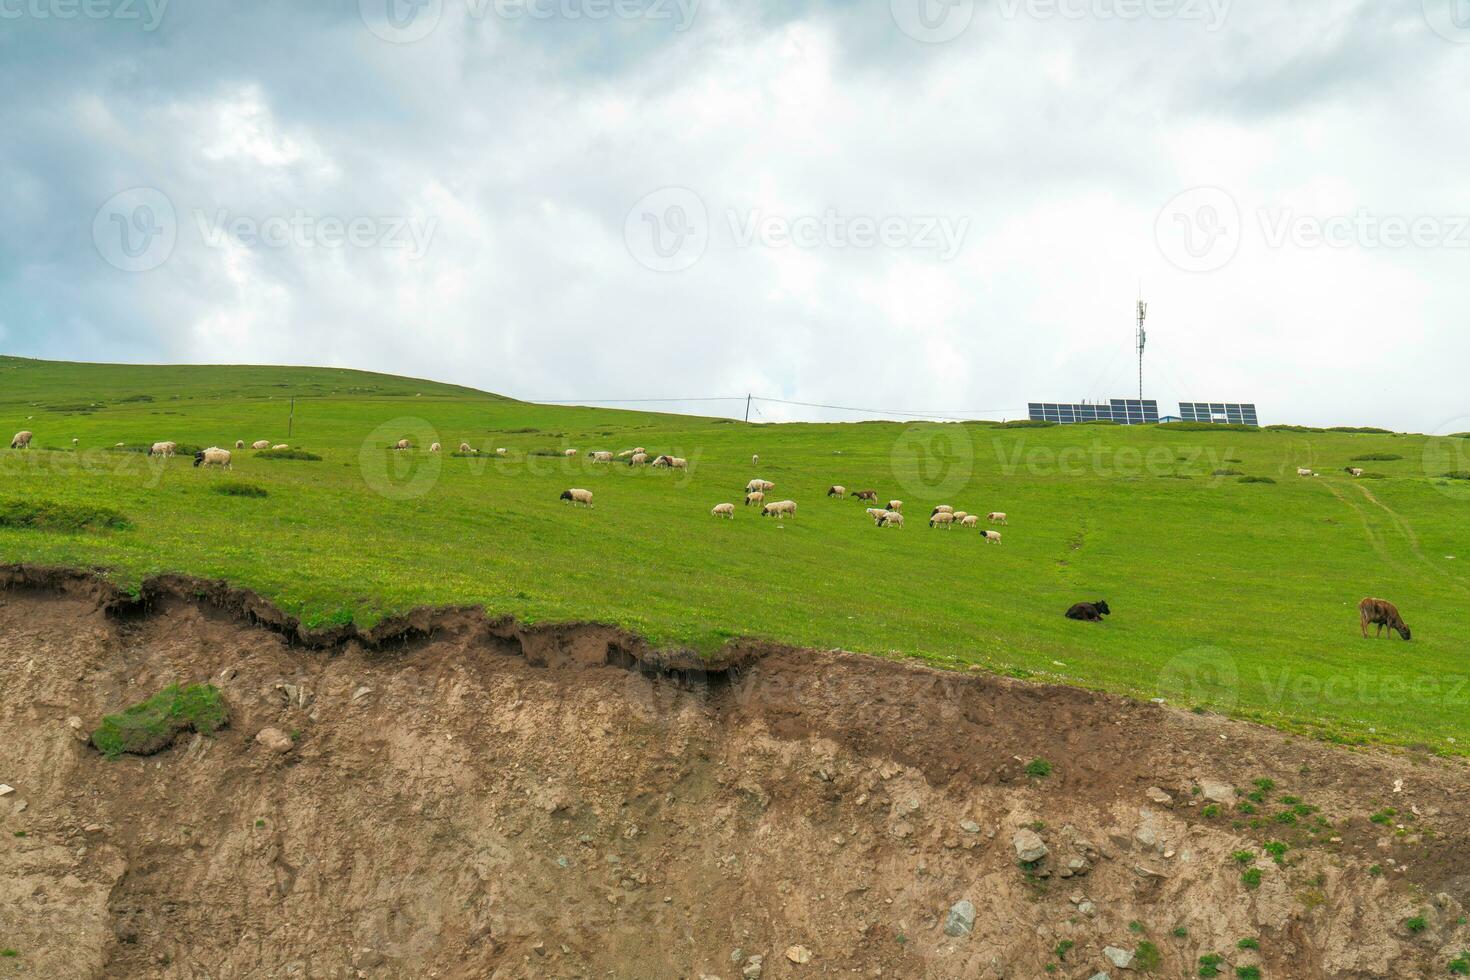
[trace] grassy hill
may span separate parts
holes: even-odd
[[[712,650],[732,637],[750,636],[1056,680],[1231,713],[1336,739],[1421,743],[1452,753],[1470,746],[1470,679],[1465,612],[1470,586],[1470,483],[1437,477],[1463,468],[1470,441],[1405,435],[1090,426],[1058,428],[882,423],[748,426],[723,420],[525,404],[454,386],[335,369],[86,365],[0,359],[0,559],[104,567],[123,585],[166,570],[221,578],[258,591],[312,625],[374,620],[423,604],[478,604],[531,621],[593,620],[627,626],[659,642]],[[110,447],[166,440],[202,446],[268,439],[311,452],[321,460],[269,459],[237,451],[233,473],[195,470],[187,457],[164,462]],[[778,523],[739,506],[734,523],[709,517],[714,503],[741,503],[742,486],[759,475],[801,506],[797,519]],[[1355,604],[1367,594],[1396,600],[1415,632],[1413,643],[1360,640]],[[1011,515],[1001,546],[986,546],[976,532],[929,530],[924,520],[935,503]],[[858,502],[824,497],[833,482],[906,500],[907,528],[876,530]],[[590,463],[585,453],[639,446],[689,457],[689,474]],[[1069,622],[1061,614],[1074,601],[1108,598],[1116,614],[1103,627]],[[73,516],[116,511],[124,520],[21,520],[36,503]],[[556,498],[573,485],[595,491],[595,509],[572,508]],[[37,433],[33,451],[5,451],[9,434],[24,427]],[[1354,480],[1342,470],[1360,456],[1400,457],[1355,463],[1379,478]],[[397,455],[386,447],[407,436],[421,448]],[[467,459],[451,454],[463,440],[484,453]],[[448,450],[437,458],[422,451],[437,438]],[[1316,467],[1320,479],[1297,478],[1296,466]],[[570,446],[584,453],[574,461],[552,455]]]

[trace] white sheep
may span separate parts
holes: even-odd
[[[953,517],[956,523],[963,523],[964,519],[968,516],[968,512],[960,511],[953,511]]]
[[[1317,475],[1315,472],[1308,468],[1298,468],[1297,473],[1299,477],[1313,477]]]
[[[466,442],[462,442],[459,447],[458,452],[462,454],[474,454],[476,451]]]
[[[412,441],[406,438],[398,441],[393,448],[396,451],[406,451],[412,448]]]
[[[152,456],[171,457],[176,454],[177,446],[177,442],[167,441],[153,444],[148,455]]]
[[[760,458],[758,454],[754,454],[751,459],[752,466],[758,466],[759,464]]]
[[[74,437],[71,441],[72,441],[73,446],[79,445],[79,438]]]
[[[564,451],[563,455],[568,458],[574,457],[578,455],[578,450],[569,448]]]
[[[24,430],[17,433],[14,437],[10,445],[10,449],[28,449],[33,438],[33,432]]]
[[[735,515],[735,506],[731,503],[721,503],[712,508],[711,514],[716,517],[729,519],[733,520]]]
[[[840,485],[834,485],[829,487],[827,494],[828,498],[833,497],[841,498],[845,497],[847,491],[845,487]]]
[[[887,510],[895,512],[901,512],[903,507],[903,500],[890,500],[887,504]]]
[[[253,443],[251,447],[254,450],[266,450],[271,447],[271,443],[267,440],[258,440]]]
[[[760,516],[796,517],[797,506],[794,501],[787,500],[764,505]]]
[[[941,513],[945,513],[954,514],[954,508],[949,505],[937,505],[931,513],[931,516]]]
[[[869,508],[864,512],[876,522],[881,522],[881,519],[889,512],[881,508]]]
[[[944,511],[933,513],[929,522],[930,528],[943,526],[947,529],[952,529],[954,522],[954,516],[952,512]]]
[[[774,483],[757,478],[750,481],[747,485],[747,491],[772,492],[776,486]]]
[[[442,451],[442,447],[439,442],[435,442],[430,445],[429,452],[432,453],[440,453]]]
[[[235,447],[238,450],[242,450],[245,448],[245,444],[243,440],[237,440]]]
[[[212,447],[196,452],[193,465],[197,468],[203,466],[214,466],[226,469],[232,469],[232,455],[229,451],[216,447]]]
[[[649,459],[648,454],[640,452],[634,454],[629,460],[629,465],[634,466],[639,466],[646,465]]]
[[[1006,513],[1002,512],[992,512],[987,515],[987,520],[992,524],[1004,525],[1008,524],[1008,517]]]
[[[570,501],[574,506],[581,505],[588,507],[593,507],[593,496],[592,492],[585,489],[579,489],[575,488],[566,490],[560,495],[560,499]]]
[[[746,494],[745,501],[745,505],[749,506],[753,504],[763,504],[765,500],[765,496],[764,492],[758,491],[753,491]]]
[[[1352,476],[1356,478],[1364,477],[1365,469],[1350,467],[1346,471]]]
[[[988,530],[982,530],[981,533],[987,544],[1001,544],[1002,536],[1000,532]]]
[[[508,455],[508,448],[498,448],[494,451],[497,456],[504,457]]]
[[[278,444],[271,446],[271,451],[285,451],[290,449],[289,444],[283,444]]]
[[[979,523],[979,519],[977,515],[966,515],[958,521],[962,527],[969,528],[977,527]]]
[[[636,455],[639,454],[646,454],[647,452],[646,448],[642,447],[636,447],[632,450],[632,454]]]
[[[590,459],[595,462],[612,462],[614,458],[613,453],[606,451],[598,451],[590,454]]]
[[[878,527],[889,527],[902,528],[904,525],[904,517],[901,513],[894,511],[886,511],[878,521]]]

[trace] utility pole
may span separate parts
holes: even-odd
[[[1140,298],[1137,304],[1137,331],[1136,340],[1138,359],[1139,396],[1141,402],[1144,397],[1143,363],[1147,337],[1145,327],[1145,323],[1147,315],[1147,304]]]
[[[290,401],[290,413],[288,419],[288,441],[292,436],[294,425],[294,407],[295,399],[293,395]]]
[[[749,423],[749,418],[752,398],[752,394],[748,393],[744,422]]]

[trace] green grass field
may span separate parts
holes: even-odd
[[[1112,427],[1009,428],[986,423],[747,425],[720,420],[527,404],[454,386],[333,369],[79,365],[0,358],[0,501],[24,516],[27,504],[59,505],[66,520],[0,523],[0,560],[103,567],[125,587],[165,570],[219,578],[256,590],[311,625],[374,621],[419,605],[477,604],[533,622],[590,620],[628,627],[660,643],[709,650],[744,636],[998,671],[1209,708],[1331,738],[1427,745],[1454,754],[1470,746],[1470,674],[1465,617],[1470,580],[1470,483],[1437,475],[1469,468],[1470,440],[1401,435]],[[267,459],[236,451],[233,473],[195,469],[187,457],[163,462],[109,447],[166,440],[202,446],[268,439],[321,456],[321,461]],[[759,475],[801,506],[797,519],[778,523],[739,506],[733,523],[709,517],[713,504],[742,501],[742,487]],[[1414,630],[1414,642],[1361,640],[1355,604],[1366,594],[1395,600]],[[928,529],[925,519],[935,503],[1011,515],[1001,546],[987,546],[974,531]],[[637,447],[689,457],[687,475],[537,454]],[[833,482],[906,501],[907,528],[877,530],[859,502],[824,497]],[[1109,599],[1115,615],[1102,627],[1063,619],[1073,601]],[[571,508],[557,496],[574,485],[595,491],[596,508]],[[1364,454],[1402,457],[1359,463],[1377,478],[1353,480],[1342,469]],[[31,451],[3,449],[20,428],[37,433]],[[406,436],[420,447],[407,455],[386,448]],[[462,441],[486,452],[470,459],[452,455]],[[1218,469],[1277,481],[1248,484]],[[447,451],[436,458],[423,451],[437,438]],[[1318,479],[1296,477],[1297,465],[1318,469]]]

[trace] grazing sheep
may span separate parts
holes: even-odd
[[[1100,600],[1095,603],[1078,603],[1072,606],[1065,614],[1066,618],[1079,621],[1092,622],[1103,622],[1103,616],[1112,614],[1106,600]]]
[[[642,447],[635,447],[632,451],[633,455],[642,454],[646,454],[647,452],[646,448]]]
[[[10,445],[10,449],[28,449],[33,438],[33,432],[24,430],[17,433],[14,437]]]
[[[598,451],[590,454],[590,459],[595,462],[612,462],[614,458],[613,453],[606,451]]]
[[[459,447],[458,452],[462,454],[475,454],[477,451],[472,448],[467,442],[462,442]]]
[[[901,529],[904,525],[904,517],[901,513],[893,511],[886,511],[877,521],[878,527],[893,527]]]
[[[792,517],[796,517],[797,506],[794,501],[787,500],[764,505],[760,516]]]
[[[661,454],[654,459],[652,465],[655,468],[667,468],[672,466],[672,456],[665,454]]]
[[[929,527],[943,526],[951,530],[954,523],[954,515],[949,512],[938,512],[930,516]]]
[[[256,450],[266,450],[271,447],[271,443],[267,440],[259,440],[252,443],[251,449]]]
[[[497,456],[504,457],[508,455],[508,449],[504,448],[498,448],[494,451]]]
[[[716,517],[729,519],[733,520],[735,515],[735,508],[733,504],[729,503],[722,503],[712,508],[711,514]]]
[[[1297,473],[1299,477],[1313,477],[1318,475],[1315,472],[1308,468],[1298,468]]]
[[[633,450],[625,450],[618,453],[616,457],[618,459],[624,459],[629,457],[633,455]]]
[[[566,449],[563,454],[565,457],[570,458],[574,457],[578,455],[578,450],[574,449]]]
[[[758,454],[754,454],[751,459],[752,466],[759,466],[760,457]]]
[[[1404,622],[1396,606],[1392,603],[1382,599],[1364,598],[1360,603],[1360,625],[1363,638],[1368,638],[1367,630],[1369,625],[1377,626],[1376,638],[1381,638],[1385,625],[1391,633],[1397,631],[1405,641],[1411,640],[1411,629]]]
[[[686,458],[678,457],[670,457],[670,466],[675,469],[688,469],[688,461]]]
[[[115,444],[114,449],[124,449],[126,445],[123,441]]]
[[[398,441],[393,448],[396,451],[404,451],[412,449],[412,441],[406,438]]]
[[[977,515],[966,515],[958,521],[962,527],[971,528],[978,527],[979,519]]]
[[[986,530],[982,530],[981,533],[987,544],[1000,544],[1002,540],[1002,536],[1000,532]]]
[[[945,513],[954,514],[954,508],[949,505],[940,505],[935,507],[931,513],[931,516],[941,513]]]
[[[72,440],[73,447],[79,445],[79,439],[74,437]]]
[[[581,505],[589,507],[593,507],[593,496],[592,492],[585,489],[579,489],[575,488],[563,491],[559,499],[570,501],[574,506]]]
[[[956,523],[963,523],[964,519],[969,516],[968,512],[960,511],[954,511],[953,516]]]
[[[1006,513],[1002,512],[992,512],[987,515],[987,520],[993,524],[1004,525],[1008,524],[1008,517]]]
[[[435,442],[430,445],[429,452],[432,453],[439,453],[442,451],[442,447],[440,443]]]
[[[855,492],[853,496],[856,500],[876,503],[878,499],[878,492],[872,489]]]
[[[903,500],[890,500],[887,504],[887,510],[897,512],[901,512],[903,507]]]
[[[868,516],[876,521],[878,521],[888,512],[882,508],[868,508],[864,511]]]
[[[750,491],[769,492],[775,489],[775,484],[758,478],[750,481],[747,485],[746,490]]]
[[[761,491],[753,491],[746,494],[745,501],[745,505],[749,506],[753,504],[763,504],[765,500],[765,494]]]
[[[215,466],[225,469],[232,469],[232,455],[229,451],[216,447],[211,447],[195,453],[193,467],[198,468],[202,466]]]
[[[838,485],[832,485],[827,492],[829,498],[834,497],[841,498],[845,497],[846,493],[845,487]]]
[[[237,440],[235,446],[236,450],[242,450],[245,448],[245,444],[243,440]]]
[[[285,451],[290,449],[289,444],[278,444],[271,446],[271,451]]]
[[[647,453],[636,453],[629,459],[629,466],[637,466],[646,465],[649,460]]]
[[[149,452],[150,456],[172,457],[176,454],[177,446],[176,442],[169,441],[167,442],[159,442],[152,445]]]
[[[1361,468],[1348,467],[1345,471],[1355,478],[1359,478],[1365,475],[1365,470]]]

